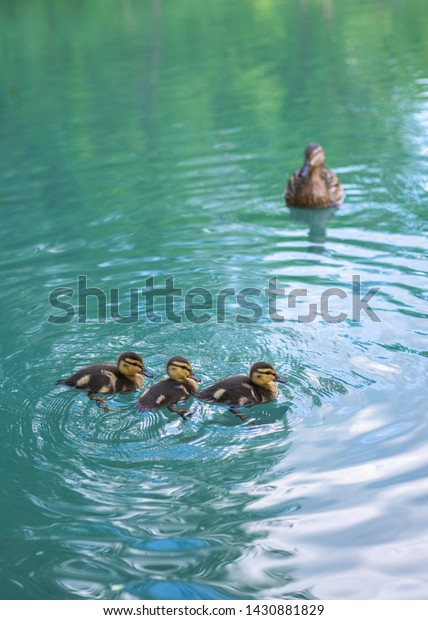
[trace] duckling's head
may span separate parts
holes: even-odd
[[[144,363],[140,355],[133,352],[123,352],[119,357],[117,363],[118,368],[119,372],[127,377],[133,378],[138,374],[143,374],[148,377],[152,378],[153,374],[149,370],[144,367]]]
[[[268,363],[262,362],[256,362],[251,366],[250,373],[250,378],[251,382],[262,387],[268,387],[270,383],[275,381],[281,383],[287,383],[287,380],[279,375],[277,373],[272,365]]]
[[[305,157],[304,165],[299,172],[299,176],[304,178],[308,176],[310,172],[316,168],[324,166],[325,161],[325,154],[322,146],[316,143],[311,143],[306,147],[304,155]]]
[[[191,365],[188,360],[182,357],[178,356],[174,356],[168,360],[167,365],[167,373],[169,377],[175,381],[179,382],[183,382],[189,379],[199,382],[201,380],[193,374]]]

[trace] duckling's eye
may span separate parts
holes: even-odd
[[[276,375],[275,371],[268,369],[269,370],[264,370],[259,372],[258,375],[258,377],[267,377],[272,378],[270,377],[275,377]]]

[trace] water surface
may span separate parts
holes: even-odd
[[[428,25],[424,0],[403,3],[270,0],[195,2],[93,0],[89,3],[0,2],[2,80],[0,142],[2,226],[0,260],[3,273],[1,387],[2,467],[1,598],[219,599],[224,598],[427,598],[428,477],[426,383],[428,363],[426,285],[428,154]],[[186,355],[206,384],[229,374],[245,372],[252,361],[267,359],[289,380],[277,402],[253,409],[253,425],[243,425],[223,409],[188,401],[194,417],[185,423],[164,410],[140,415],[134,409],[135,395],[116,396],[106,414],[80,394],[55,385],[56,379],[94,361],[113,361],[120,351],[137,350],[160,379],[169,355]],[[313,219],[285,208],[282,195],[287,176],[301,164],[304,146],[315,139],[324,145],[329,165],[339,174],[347,195],[343,207]],[[248,298],[260,302],[264,315],[256,322],[236,322],[237,315],[252,316],[229,297],[223,323],[211,309],[206,323],[190,322],[183,309],[184,292],[200,286],[216,297],[223,288],[266,290],[273,277],[281,288],[308,290],[293,310],[284,298],[277,301],[282,323],[269,318],[267,297]],[[76,292],[71,300],[76,316],[67,324],[50,323],[49,292],[58,287],[76,288],[79,274],[107,294],[106,321],[100,323],[94,298],[88,304],[86,321],[78,322]],[[181,321],[166,321],[162,298],[154,304],[162,323],[150,322],[140,299],[138,322],[113,319],[130,313],[131,288],[145,288],[148,277],[160,289],[171,275],[181,292],[173,309]],[[347,293],[347,299],[331,298],[330,314],[347,313],[347,319],[336,323],[319,316],[309,323],[297,319],[332,286]],[[352,320],[352,278],[360,277],[362,296],[372,287],[380,288],[371,304],[380,321]]]

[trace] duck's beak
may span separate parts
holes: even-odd
[[[287,383],[287,379],[278,375],[277,374],[274,380],[275,381],[280,383],[285,384]]]
[[[149,378],[153,378],[154,376],[152,372],[152,371],[147,368],[143,368],[141,371],[142,374]]]
[[[306,178],[308,175],[310,167],[309,158],[306,158],[304,165],[301,169],[299,173],[299,176],[302,178]]]
[[[201,382],[201,378],[196,375],[195,375],[192,371],[189,375],[190,378],[197,382]]]

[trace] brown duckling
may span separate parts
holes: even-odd
[[[337,176],[330,170],[324,166],[325,162],[325,156],[323,148],[318,144],[314,143],[308,145],[305,150],[305,159],[303,167],[294,173],[289,180],[285,194],[286,205],[298,207],[321,208],[331,206],[339,206],[343,198],[343,191]]]
[[[140,355],[133,352],[122,352],[118,358],[117,365],[109,364],[98,364],[87,367],[80,370],[68,377],[57,381],[57,383],[78,389],[88,391],[88,395],[89,399],[96,401],[99,406],[103,406],[104,411],[109,411],[104,400],[96,396],[97,393],[106,394],[135,391],[144,385],[144,379],[142,375],[152,378],[153,374],[149,370],[144,367],[144,363]]]
[[[191,417],[191,414],[187,415],[188,411],[185,409],[175,409],[174,405],[185,400],[198,391],[198,386],[199,378],[193,374],[191,365],[187,359],[178,356],[174,356],[168,360],[166,370],[168,377],[152,386],[141,395],[137,404],[138,411],[146,411],[161,407],[166,407],[170,411],[178,414],[182,417]]]
[[[250,407],[257,404],[271,401],[276,399],[279,393],[278,386],[273,382],[286,383],[286,379],[278,375],[271,364],[263,362],[256,362],[251,367],[249,376],[242,375],[226,378],[203,390],[198,395],[199,399],[211,402],[224,403],[230,405],[229,410],[239,417],[244,422],[249,420],[237,410],[237,407]]]

